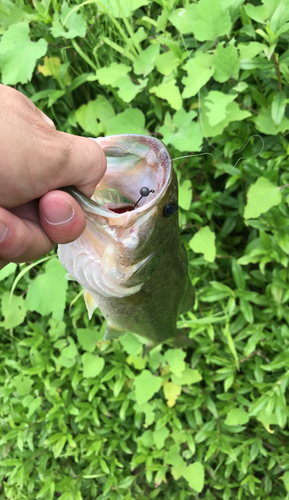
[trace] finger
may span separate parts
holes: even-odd
[[[97,184],[104,174],[106,167],[106,158],[100,146],[93,140],[57,131],[46,116],[25,96],[12,88],[0,85],[1,101],[0,128],[0,148],[1,152],[0,163],[1,178],[0,195],[1,205],[6,208],[12,207],[42,196],[46,193],[63,186],[74,185],[87,196],[91,196]]]
[[[55,244],[48,237],[38,223],[32,220],[22,219],[13,214],[7,210],[0,208],[0,263],[6,262],[24,262],[36,259],[48,253],[53,249]]]
[[[52,191],[42,197],[39,203],[39,218],[42,228],[51,240],[57,243],[68,243],[78,238],[82,233],[85,228],[86,222],[84,214],[78,203],[67,193],[60,191]]]

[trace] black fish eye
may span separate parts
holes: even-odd
[[[177,204],[173,202],[168,202],[164,207],[162,212],[163,216],[163,217],[167,218],[170,217],[175,214],[178,208]]]

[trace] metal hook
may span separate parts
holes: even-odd
[[[154,190],[149,190],[149,188],[147,187],[142,187],[140,190],[140,195],[141,195],[140,197],[135,204],[133,208],[134,209],[135,209],[140,200],[144,197],[147,197],[150,193],[154,193],[156,191]]]

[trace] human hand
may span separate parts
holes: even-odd
[[[52,121],[25,96],[12,88],[0,84],[0,269],[10,262],[23,262],[33,260],[44,255],[53,249],[55,243],[68,243],[78,238],[85,228],[85,216],[79,205],[68,193],[56,190],[61,187],[73,185],[89,197],[93,194],[97,184],[105,173],[106,159],[101,147],[91,139],[80,137],[57,131]]]

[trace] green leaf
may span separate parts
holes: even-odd
[[[285,113],[286,107],[286,96],[284,92],[277,92],[279,93],[275,94],[272,102],[271,109],[271,115],[274,122],[277,127],[281,123]]]
[[[169,76],[177,67],[180,63],[180,61],[172,51],[168,50],[168,51],[158,55],[155,60],[155,65],[158,71],[162,74],[166,76]]]
[[[125,76],[117,80],[114,84],[114,86],[119,88],[118,92],[117,92],[119,97],[124,101],[129,103],[130,102],[135,98],[138,93],[142,91],[145,86],[147,85],[148,79],[146,78],[145,80],[141,80],[138,85],[134,84],[131,79],[127,76]]]
[[[178,203],[181,208],[188,211],[191,205],[192,197],[192,186],[190,181],[189,180],[185,180],[182,184],[179,184],[179,196]]]
[[[200,125],[192,120],[196,117],[196,113],[193,110],[186,113],[184,109],[181,109],[174,114],[173,121],[169,113],[166,113],[164,125],[160,127],[159,131],[163,136],[163,141],[167,144],[172,144],[177,149],[181,151],[200,151],[202,146],[202,134]]]
[[[215,69],[214,62],[215,56],[205,53],[197,52],[194,58],[191,58],[182,68],[188,72],[188,76],[182,79],[182,83],[184,84],[185,88],[183,92],[183,98],[188,98],[196,95],[201,88],[209,81],[213,74]]]
[[[109,12],[113,14],[113,17],[117,18],[130,17],[134,11],[143,6],[148,5],[150,0],[126,0],[122,1],[118,0],[101,0],[98,5],[100,12]],[[106,11],[101,7],[105,7]]]
[[[203,379],[202,378],[202,377],[198,371],[198,370],[194,369],[194,370],[186,366],[184,370],[181,374],[181,376],[177,376],[173,374],[171,378],[174,383],[178,385],[190,385],[198,382]]]
[[[219,123],[225,119],[228,113],[226,109],[229,104],[236,98],[236,94],[225,94],[221,92],[217,91],[211,91],[205,99],[206,105],[209,111],[206,113],[209,121],[209,125],[213,126]]]
[[[181,467],[185,466],[185,463],[183,459],[179,454],[180,448],[181,447],[177,444],[173,444],[165,454],[165,455],[164,459],[165,463],[172,465],[175,467]]]
[[[247,412],[242,407],[239,408],[231,409],[228,413],[225,420],[225,424],[231,426],[239,425],[243,425],[247,423],[249,420],[249,416]]]
[[[83,373],[84,378],[94,378],[103,370],[105,363],[103,358],[99,356],[96,356],[89,352],[82,355]]]
[[[10,300],[10,292],[4,292],[2,296],[2,313],[4,317],[2,324],[6,329],[14,328],[19,325],[25,320],[26,314],[26,301],[20,296],[12,295]]]
[[[158,376],[157,377],[147,370],[143,370],[141,374],[136,377],[134,381],[136,398],[137,403],[140,405],[150,400],[154,395],[154,394],[158,392],[160,388],[162,383],[162,379]]]
[[[60,17],[57,11],[54,12],[53,20],[51,29],[51,33],[55,38],[59,37],[63,37],[67,39],[72,39],[76,37],[84,37],[86,32],[86,23],[81,14],[74,7],[69,7],[65,1],[60,4],[61,6],[61,12]]]
[[[165,354],[164,358],[167,362],[169,365],[171,372],[177,376],[177,377],[181,377],[182,373],[185,369],[185,364],[184,359],[186,355],[186,353],[181,349],[168,349]]]
[[[123,347],[126,352],[131,355],[136,355],[140,353],[143,349],[143,344],[138,339],[136,335],[129,333],[127,333],[119,338],[119,340]]]
[[[103,339],[103,334],[95,328],[96,329],[82,328],[77,328],[76,333],[78,341],[83,349],[89,352],[93,352],[95,350],[96,342],[97,342]]]
[[[255,183],[251,185],[248,191],[247,198],[247,203],[245,207],[244,214],[245,219],[255,218],[259,217],[262,213],[266,213],[272,207],[281,204],[282,198],[279,188],[273,184],[265,177],[259,177]]]
[[[134,60],[133,65],[134,69],[134,73],[141,74],[145,77],[150,73],[151,73],[154,67],[156,58],[159,54],[160,48],[160,43],[154,43],[140,53],[140,55]]]
[[[95,100],[81,106],[75,113],[75,118],[84,131],[88,132],[94,136],[97,136],[101,133],[106,133],[111,120],[115,115],[114,109],[109,102],[104,96],[99,95]]]
[[[14,376],[13,382],[19,395],[19,396],[23,396],[29,394],[31,391],[32,386],[34,383],[33,379],[27,376],[19,375],[15,377]]]
[[[47,315],[51,313],[54,318],[61,320],[63,317],[65,307],[66,295],[68,284],[67,280],[65,279],[66,271],[57,259],[51,259],[45,266],[45,273],[40,275],[32,281],[28,289],[25,303],[27,310],[35,311],[43,315]]]
[[[168,101],[171,107],[176,110],[180,110],[182,106],[182,100],[178,85],[176,85],[176,81],[177,80],[173,79],[168,82],[164,83],[163,83],[157,86],[152,87],[150,90],[151,93],[154,93],[159,97]]]
[[[283,117],[278,125],[275,124],[272,117],[271,108],[269,108],[260,111],[258,116],[253,120],[258,130],[265,134],[270,135],[276,135],[281,132],[282,133],[289,130],[289,120],[284,115]]]
[[[33,399],[29,405],[28,409],[27,418],[30,419],[30,418],[40,406],[42,401],[41,397],[36,397],[38,398]]]
[[[135,134],[146,134],[147,132],[145,128],[145,117],[141,110],[135,109],[130,108],[118,114],[110,120],[108,127],[107,133],[108,135],[123,134],[127,134],[132,133],[132,129]]]
[[[155,430],[153,433],[153,440],[155,445],[157,449],[161,450],[164,446],[165,441],[170,434],[169,430],[165,426]]]
[[[7,264],[4,268],[0,270],[0,281],[3,280],[9,276],[14,273],[17,267],[17,264],[10,262],[12,263]]]
[[[6,85],[14,85],[18,83],[26,83],[31,80],[34,68],[38,59],[46,54],[47,48],[47,42],[42,38],[36,42],[32,42],[29,37],[29,26],[25,23],[12,24],[7,31],[3,35],[0,42],[0,66],[2,74],[2,83]]]
[[[250,42],[248,43],[242,43],[238,44],[238,49],[240,53],[240,60],[252,59],[253,58],[261,52],[263,51],[266,46],[267,45],[257,42]]]
[[[215,80],[222,83],[226,81],[230,78],[238,79],[240,66],[237,49],[234,45],[235,40],[233,38],[226,48],[223,43],[218,43],[216,51],[217,56],[214,60],[215,71],[213,76]]]
[[[164,395],[167,401],[167,405],[170,409],[171,408],[175,405],[176,401],[181,393],[181,387],[174,383],[167,380],[166,379],[163,383],[163,387]]]
[[[214,126],[210,125],[207,114],[209,109],[205,100],[205,102],[202,114],[202,128],[207,137],[214,137],[221,134],[225,128],[230,122],[235,121],[243,120],[251,115],[251,113],[247,111],[241,110],[236,102],[232,102],[227,105],[226,112],[226,117],[220,122]]]
[[[188,482],[190,487],[192,488],[199,493],[203,490],[204,484],[204,466],[199,462],[193,462],[195,463],[189,465],[185,470],[183,474],[183,476]]]
[[[200,41],[215,40],[221,36],[228,35],[232,26],[230,15],[228,10],[223,10],[221,3],[214,0],[201,0],[196,4],[191,4],[187,6],[188,15],[190,16],[190,28],[194,34],[196,39]]]
[[[286,471],[281,478],[284,484],[287,491],[288,493],[289,491],[289,471]]]
[[[262,6],[255,6],[251,4],[245,4],[244,8],[248,16],[255,21],[262,23],[264,23],[264,21],[268,19],[269,15],[269,13],[267,9],[264,5]]]
[[[103,85],[110,85],[114,86],[115,82],[121,78],[125,76],[131,71],[131,67],[121,63],[113,63],[109,65],[109,66],[101,68],[97,70],[97,78],[100,84]]]
[[[204,254],[204,258],[209,262],[214,262],[216,254],[215,238],[215,234],[210,230],[209,226],[205,226],[198,231],[189,242],[189,246],[194,252],[199,253],[199,252]]]

